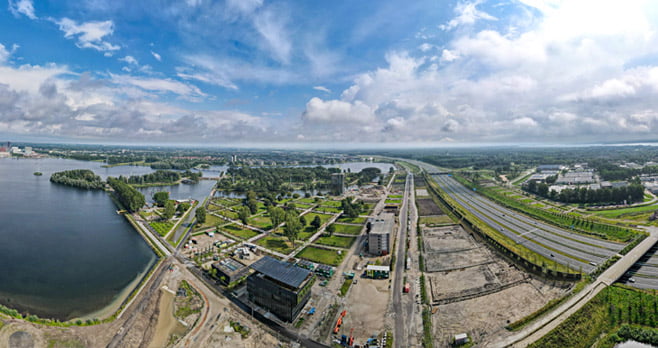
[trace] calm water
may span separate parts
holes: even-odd
[[[141,237],[124,218],[116,214],[116,207],[104,191],[87,191],[51,184],[48,179],[53,172],[69,169],[87,168],[93,170],[102,177],[146,173],[152,170],[142,167],[127,167],[101,168],[99,163],[57,159],[26,160],[0,159],[0,233],[0,303],[21,311],[63,320],[84,315],[105,307],[131,282],[155,262],[155,255]],[[44,172],[42,177],[33,176],[34,171]]]

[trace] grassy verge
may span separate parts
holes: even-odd
[[[647,292],[620,285],[614,285],[604,289],[594,298],[560,325],[538,341],[529,346],[546,348],[559,347],[590,347],[594,345],[601,346],[609,346],[604,344],[598,345],[599,341],[605,343],[616,338],[613,336],[605,337],[606,334],[616,334],[619,338],[619,332],[630,337],[627,326],[636,327],[640,329],[653,332],[658,322],[658,299],[654,292]],[[651,337],[642,335],[638,335],[635,339],[641,342]]]
[[[363,227],[363,226],[350,225],[346,225],[334,223],[333,225],[335,229],[334,233],[345,234],[356,235],[360,234]]]
[[[345,279],[340,289],[339,290],[339,296],[344,297],[349,289],[353,281],[353,279]]]
[[[249,229],[243,228],[239,226],[234,224],[231,224],[218,228],[222,231],[240,239],[246,240],[260,234],[257,232]]]

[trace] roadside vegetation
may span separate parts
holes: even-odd
[[[143,194],[123,181],[112,177],[108,177],[107,181],[114,191],[120,203],[127,209],[132,212],[135,212],[145,205],[145,199]]]
[[[617,343],[630,339],[649,344],[656,344],[658,321],[658,297],[654,291],[648,292],[620,285],[614,285],[604,289],[595,297],[555,329],[528,347],[540,347],[544,348],[561,347],[590,347],[595,345],[599,347],[612,347]]]

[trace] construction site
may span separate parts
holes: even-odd
[[[478,343],[508,334],[505,326],[532,313],[553,299],[564,295],[571,285],[534,279],[527,273],[508,262],[477,240],[460,226],[455,224],[437,227],[421,226],[423,240],[422,251],[426,265],[425,276],[431,304],[433,308],[433,337],[440,346],[447,346],[456,334],[466,333],[473,341]]]

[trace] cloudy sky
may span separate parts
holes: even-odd
[[[142,143],[254,144],[259,143],[391,143],[418,144],[501,143],[570,143],[627,141],[656,139],[658,125],[658,1],[559,0],[463,1],[387,0],[277,1],[259,0],[129,0],[10,0],[0,11],[0,137],[8,140]]]

